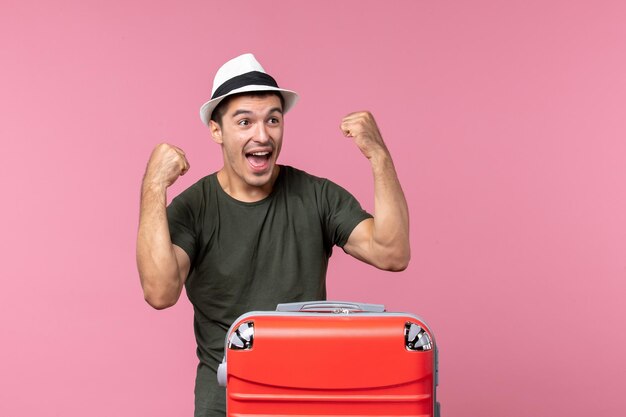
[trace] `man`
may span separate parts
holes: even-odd
[[[201,119],[209,127],[212,138],[222,149],[224,165],[219,171],[202,179],[182,193],[166,208],[166,189],[190,169],[184,151],[174,146],[160,143],[152,152],[143,181],[137,248],[138,269],[146,301],[155,308],[162,309],[176,304],[184,285],[194,308],[194,325],[199,361],[195,389],[196,401],[195,416],[223,416],[225,411],[225,390],[217,385],[216,369],[223,356],[224,336],[233,320],[249,310],[273,310],[277,303],[322,299],[326,297],[325,278],[328,260],[334,245],[342,247],[345,252],[378,268],[395,271],[405,269],[410,259],[407,205],[389,153],[371,114],[364,112],[349,114],[341,121],[341,132],[352,139],[371,164],[374,176],[375,212],[373,217],[364,211],[351,194],[326,179],[315,177],[294,168],[277,164],[283,139],[284,115],[297,101],[297,93],[279,87],[251,54],[244,54],[224,64],[216,73],[211,99],[201,107]]]

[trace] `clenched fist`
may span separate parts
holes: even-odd
[[[370,159],[378,152],[388,153],[388,152],[374,118],[370,112],[364,111],[352,113],[343,118],[340,128],[344,136],[353,138],[354,142],[365,156]]]
[[[151,155],[147,166],[143,184],[147,183],[165,187],[166,188],[170,186],[177,180],[179,176],[183,175],[189,170],[190,166],[186,158],[183,150],[175,146],[165,143],[156,146]]]

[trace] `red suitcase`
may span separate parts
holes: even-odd
[[[276,312],[253,312],[242,315],[234,322],[226,336],[225,358],[218,371],[218,380],[227,389],[227,415],[232,417],[255,416],[402,416],[439,417],[439,405],[436,400],[437,372],[437,349],[432,332],[420,317],[402,313],[386,313],[383,305],[336,302],[306,302],[279,305]]]

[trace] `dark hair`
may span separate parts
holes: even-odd
[[[215,108],[211,114],[210,120],[212,120],[222,126],[222,120],[227,108],[231,100],[237,97],[244,96],[260,97],[264,97],[273,95],[279,97],[281,102],[281,106],[284,110],[285,101],[283,96],[279,92],[271,91],[253,91],[249,92],[244,92],[238,93],[228,96],[221,101]]]

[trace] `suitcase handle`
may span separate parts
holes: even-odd
[[[380,304],[371,304],[352,302],[330,301],[311,301],[309,302],[283,303],[276,306],[276,311],[283,312],[320,312],[327,313],[344,314],[356,312],[373,312],[380,313],[385,312],[385,306]]]

